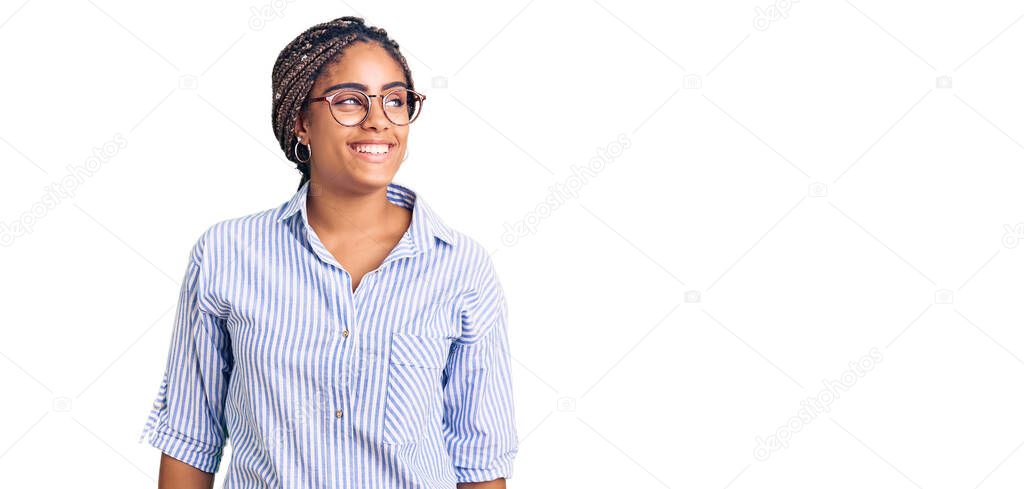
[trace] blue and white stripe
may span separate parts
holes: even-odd
[[[157,397],[140,438],[173,457],[207,472],[218,472],[225,444],[230,441],[232,454],[225,477],[225,488],[454,488],[456,483],[510,478],[518,444],[513,407],[506,300],[491,257],[478,242],[446,226],[415,191],[394,183],[387,184],[387,200],[413,211],[409,229],[380,266],[364,276],[353,293],[351,277],[324,246],[308,223],[306,212],[307,181],[283,206],[213,224],[193,246],[178,302],[166,368]]]

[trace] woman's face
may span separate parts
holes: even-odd
[[[338,124],[332,116],[326,101],[318,101],[310,105],[304,117],[300,117],[296,123],[296,135],[302,136],[302,143],[311,145],[311,178],[321,184],[348,188],[354,191],[371,191],[384,186],[391,181],[398,170],[405,152],[409,126],[394,125],[384,114],[380,104],[380,97],[372,97],[368,116],[361,125],[349,127]],[[340,84],[347,84],[346,88],[356,88],[370,95],[378,95],[395,86],[406,86],[405,75],[400,65],[378,43],[358,42],[345,48],[341,57],[336,61],[324,67],[313,86],[309,97],[323,96],[337,91]],[[379,154],[382,146],[366,147],[364,143],[378,143],[386,145],[386,154]]]

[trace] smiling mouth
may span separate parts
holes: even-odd
[[[374,143],[370,144],[358,143],[348,144],[351,149],[357,153],[366,155],[379,157],[388,155],[395,144]]]

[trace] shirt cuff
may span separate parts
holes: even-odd
[[[490,467],[483,468],[455,467],[456,477],[457,482],[461,483],[474,482],[483,482],[495,480],[500,478],[509,479],[513,477],[513,457],[509,455],[493,462]]]
[[[163,426],[148,432],[148,443],[175,459],[208,473],[216,473],[220,465],[223,453],[222,447],[217,447],[199,442]]]

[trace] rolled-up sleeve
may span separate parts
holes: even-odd
[[[138,442],[146,441],[168,455],[208,473],[215,473],[219,468],[227,435],[224,413],[224,406],[233,363],[229,339],[223,319],[211,313],[203,305],[202,296],[203,282],[202,277],[203,239],[192,248],[186,274],[180,290],[166,365],[159,391]]]
[[[518,450],[508,334],[508,319],[507,302],[491,261],[486,258],[480,285],[468,298],[462,314],[463,334],[453,342],[445,371],[443,422],[447,447],[452,459],[458,482],[479,482],[512,477],[513,460]]]

